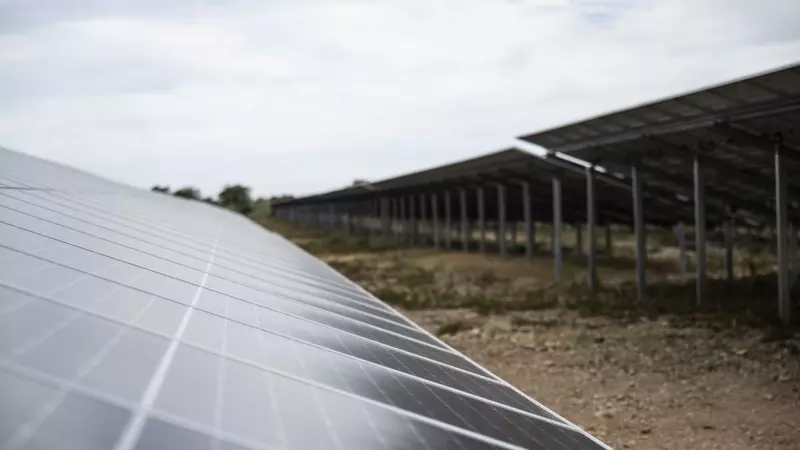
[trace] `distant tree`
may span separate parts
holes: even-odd
[[[253,207],[253,201],[250,195],[250,188],[242,185],[226,185],[218,195],[218,204],[224,207],[246,215],[252,211]]]
[[[203,201],[210,204],[215,204],[217,203],[215,199],[210,196],[206,196],[208,197],[203,198]]]
[[[169,186],[165,185],[164,186],[158,185],[153,185],[155,186],[151,187],[151,191],[156,192],[169,194],[170,190]]]
[[[269,198],[270,204],[277,203],[294,199],[296,197],[295,196],[288,194],[283,194],[278,196],[274,196]]]
[[[359,186],[363,185],[370,184],[370,181],[363,179],[356,179],[352,182],[352,186]]]
[[[184,198],[192,200],[199,200],[202,198],[199,190],[191,186],[187,186],[177,190],[172,194],[175,196]]]
[[[248,214],[250,218],[258,222],[266,219],[270,217],[271,213],[271,203],[269,198],[261,197],[257,198],[253,205],[252,211]]]

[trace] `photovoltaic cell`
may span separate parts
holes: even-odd
[[[595,450],[607,447],[429,335],[322,263],[279,236],[221,208],[130,188],[61,165],[0,149],[0,447],[11,449],[303,449],[308,448],[353,449],[514,448]]]

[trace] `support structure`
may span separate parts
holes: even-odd
[[[479,251],[484,254],[486,250],[486,233],[485,210],[485,202],[484,191],[483,187],[478,187],[477,190],[478,214],[479,240]]]
[[[415,199],[413,195],[409,195],[407,200],[409,213],[408,223],[409,227],[408,234],[408,244],[413,247],[417,241],[418,228],[416,210],[416,206]]]
[[[587,252],[588,260],[588,272],[587,276],[589,288],[593,293],[596,288],[597,280],[596,253],[596,210],[595,187],[595,173],[594,166],[587,168],[586,177],[587,222],[588,244]]]
[[[390,219],[390,213],[389,209],[390,203],[388,198],[384,197],[380,199],[381,231],[382,229],[381,235],[382,234],[384,238],[389,238],[391,230]]]
[[[424,229],[426,228],[426,203],[425,194],[420,194],[419,199],[419,220],[418,229],[419,243],[423,245],[427,245],[427,240],[424,233]]]
[[[553,206],[552,241],[552,248],[554,259],[555,280],[560,282],[563,278],[563,265],[562,242],[562,197],[561,180],[557,177],[553,177],[552,182]]]
[[[731,286],[733,283],[735,278],[734,269],[734,238],[735,240],[734,231],[734,220],[733,216],[729,214],[726,218],[724,225],[725,260],[726,280]]]
[[[638,163],[631,166],[631,176],[633,195],[634,228],[635,232],[636,272],[637,296],[637,300],[643,303],[646,299],[646,232],[644,224],[643,203],[643,189],[640,171]]]
[[[437,194],[435,192],[431,194],[432,221],[432,235],[434,248],[438,250],[440,246],[439,217],[438,202]]]
[[[705,183],[699,154],[695,153],[694,158],[694,193],[695,227],[696,269],[696,301],[698,305],[703,304],[705,300],[705,295],[707,280],[706,231],[706,210]]]
[[[400,196],[397,200],[399,207],[399,221],[398,219],[399,227],[399,242],[402,244],[406,244],[408,237],[408,218],[405,197]]]
[[[530,183],[526,182],[522,182],[522,193],[523,211],[525,226],[525,241],[526,257],[528,261],[532,261],[534,252],[535,240],[534,228],[532,218],[531,202]]]
[[[790,254],[788,243],[788,209],[787,174],[783,159],[785,158],[780,145],[776,142],[774,155],[775,171],[775,195],[777,239],[776,238],[778,266],[778,307],[780,320],[788,324],[791,320],[791,309],[789,263]]]
[[[467,211],[467,197],[465,188],[460,188],[459,192],[460,198],[460,209],[461,241],[462,251],[467,252],[469,251],[469,227]]]
[[[688,266],[686,243],[686,236],[685,223],[681,220],[676,227],[676,233],[678,242],[679,252],[679,270],[681,276],[685,276],[687,272]]]
[[[506,203],[505,186],[501,183],[497,183],[498,209],[498,221],[497,242],[500,256],[503,260],[507,258],[506,237]]]
[[[445,209],[445,246],[448,251],[452,248],[452,219],[451,198],[449,189],[444,191]]]

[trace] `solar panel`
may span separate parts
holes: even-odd
[[[0,406],[0,442],[5,449],[296,449],[319,448],[600,449],[603,444],[422,330],[376,298],[286,240],[233,213],[211,205],[133,189],[63,166],[0,148]]]

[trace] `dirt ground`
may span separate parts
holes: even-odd
[[[796,328],[776,326],[770,319],[773,311],[761,308],[759,303],[769,303],[770,280],[756,277],[741,285],[710,282],[710,296],[718,301],[699,309],[691,297],[693,286],[675,274],[677,263],[656,256],[648,271],[652,278],[672,281],[651,289],[652,305],[636,305],[629,264],[623,257],[602,259],[600,273],[604,286],[594,295],[587,293],[582,257],[567,258],[565,270],[569,282],[553,283],[551,258],[539,254],[532,263],[516,257],[503,262],[496,257],[471,253],[402,249],[386,245],[367,245],[361,240],[352,241],[270,223],[269,227],[289,237],[469,357],[613,447],[643,449],[800,449],[800,338]],[[671,255],[669,249],[653,249],[653,254]]]

